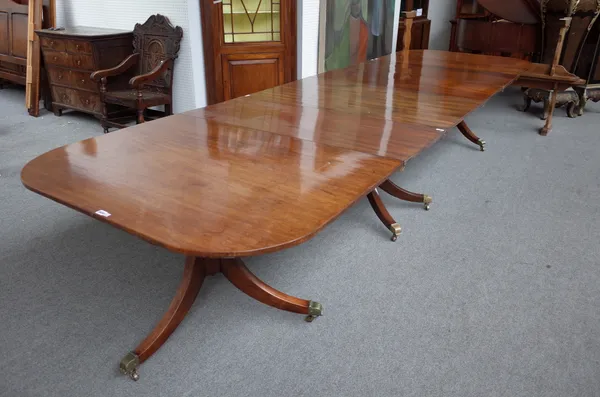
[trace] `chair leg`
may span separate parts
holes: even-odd
[[[171,104],[166,104],[164,105],[165,109],[165,114],[166,116],[173,115],[172,106]]]
[[[137,115],[136,124],[140,124],[145,122],[144,115],[144,109],[142,108],[137,110]]]
[[[109,128],[107,124],[108,118],[108,113],[107,106],[106,102],[103,101],[102,103],[102,107],[101,126],[103,127],[103,131],[105,134],[109,132]]]

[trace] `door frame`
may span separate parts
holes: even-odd
[[[224,101],[223,66],[222,54],[244,53],[252,54],[280,52],[283,56],[284,80],[281,84],[297,80],[297,0],[280,0],[280,5],[282,26],[281,33],[282,42],[266,42],[231,44],[224,43],[223,30],[222,2],[216,3],[212,0],[200,0],[201,26],[204,57],[207,101],[208,105]]]

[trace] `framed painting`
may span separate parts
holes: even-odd
[[[321,1],[319,35],[319,72],[342,68],[391,53],[394,34],[394,16],[396,0],[325,0]]]

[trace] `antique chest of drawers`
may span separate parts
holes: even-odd
[[[72,109],[92,114],[101,118],[102,106],[98,84],[90,79],[90,74],[97,70],[114,67],[132,53],[133,43],[133,32],[112,29],[85,27],[73,27],[60,30],[50,30],[46,29],[36,31],[39,37],[49,81],[54,113],[60,116],[63,109]],[[127,81],[115,81],[114,84],[127,85]]]

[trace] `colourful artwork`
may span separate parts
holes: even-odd
[[[395,0],[324,0],[322,4],[320,16],[319,65],[319,72],[341,68],[392,53]]]

